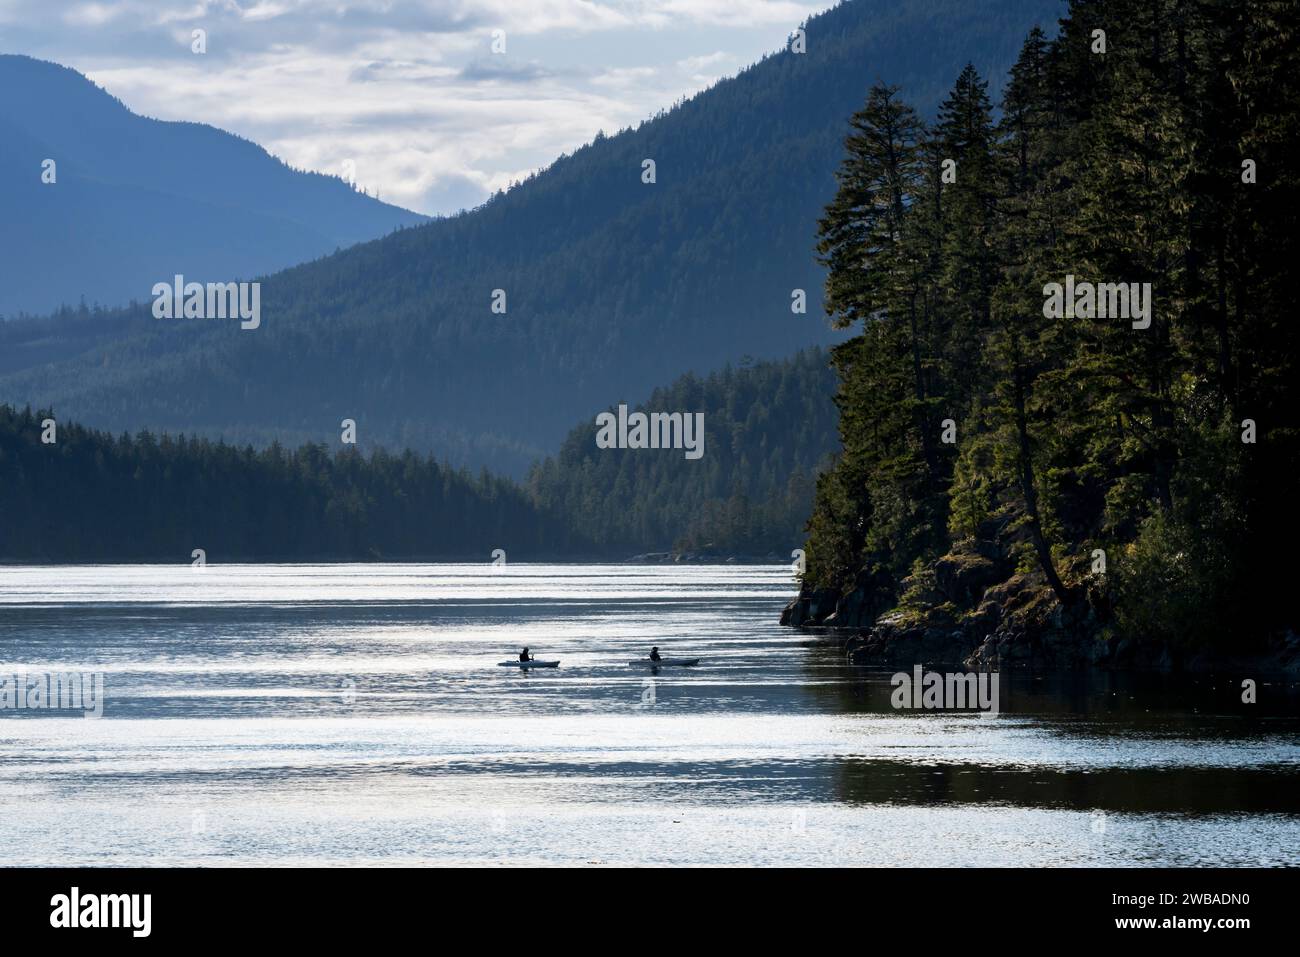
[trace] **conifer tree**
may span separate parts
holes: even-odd
[[[894,575],[933,558],[941,540],[916,533],[927,516],[944,515],[953,540],[977,535],[993,512],[1019,520],[1036,572],[1064,606],[1086,599],[1127,633],[1184,647],[1228,643],[1240,627],[1256,642],[1278,627],[1300,625],[1286,594],[1290,564],[1276,560],[1300,535],[1293,480],[1300,466],[1300,429],[1295,422],[1300,333],[1291,313],[1300,205],[1300,25],[1286,0],[1074,0],[1056,38],[1032,31],[1009,78],[998,123],[993,126],[983,83],[971,66],[962,72],[931,130],[916,133],[914,188],[887,251],[827,261],[833,274],[852,262],[861,275],[832,277],[827,289],[850,290],[849,281],[870,284],[870,296],[854,299],[864,332],[837,352],[844,455],[821,480],[808,545],[810,582],[823,585],[851,580],[859,542],[858,572],[885,564]],[[1047,290],[1070,274],[1080,283],[1151,284],[1148,312],[1054,314],[1043,306]],[[908,456],[941,412],[961,423],[960,455]],[[1108,575],[1083,581],[1094,546],[1110,554]],[[835,576],[824,575],[828,542],[837,562]],[[905,405],[924,414],[898,416]]]

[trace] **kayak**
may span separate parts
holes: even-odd
[[[504,667],[518,667],[522,669],[539,668],[556,668],[560,664],[559,660],[552,660],[548,661],[540,660],[520,661],[516,660],[499,662],[498,665]]]
[[[654,667],[663,666],[691,666],[698,665],[700,658],[664,658],[658,661],[646,658],[636,660],[627,662],[631,666],[650,666]]]

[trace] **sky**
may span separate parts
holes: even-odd
[[[804,19],[835,4],[829,0],[249,0],[0,0],[0,51],[48,59],[79,70],[138,113],[162,119],[204,122],[255,141],[292,166],[343,176],[388,202],[431,215],[467,209],[595,137],[636,123],[782,47]],[[194,30],[205,30],[206,52],[195,52]]]

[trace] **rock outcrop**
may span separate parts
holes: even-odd
[[[1290,631],[1274,636],[1264,653],[1230,656],[1116,635],[1102,591],[1096,588],[1081,588],[1077,600],[1064,606],[1038,573],[1015,573],[994,582],[997,559],[978,560],[969,554],[950,554],[901,582],[903,597],[877,612],[880,594],[860,585],[843,597],[833,590],[808,590],[788,606],[782,622],[801,627],[835,627],[841,619],[855,624],[843,630],[846,655],[855,664],[901,669],[918,664],[982,671],[1025,672],[1075,671],[1090,667],[1133,670],[1300,674],[1300,636]]]
[[[1096,594],[1082,590],[1077,601],[1063,606],[1041,574],[1017,572],[1012,555],[1019,538],[1018,524],[1003,518],[990,521],[975,538],[955,546],[951,551],[893,586],[887,574],[864,568],[847,592],[805,586],[783,612],[782,623],[797,627],[823,627],[849,630],[846,648],[851,661],[897,667],[922,663],[986,670],[1058,670],[1106,662],[1118,653],[1106,626],[1106,610]]]

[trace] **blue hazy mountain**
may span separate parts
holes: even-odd
[[[263,274],[312,259],[427,219],[356,192],[339,178],[293,170],[253,143],[204,124],[157,121],[138,115],[73,69],[23,56],[0,56],[0,242],[0,316],[45,312],[82,300],[116,306],[147,297],[152,284],[180,271],[190,275],[229,278]],[[55,160],[56,184],[42,184],[43,162]]]
[[[745,356],[767,360],[835,341],[821,309],[822,270],[814,254],[817,220],[833,194],[849,118],[878,79],[897,84],[919,109],[933,112],[968,60],[988,79],[994,96],[1032,25],[1053,31],[1063,5],[1055,0],[1008,0],[991,6],[960,0],[854,0],[807,21],[807,52],[782,51],[632,129],[601,137],[474,211],[407,230],[265,278],[260,329],[241,332],[237,323],[154,320],[147,305],[101,315],[78,312],[0,326],[0,401],[43,405],[89,425],[118,429],[184,430],[255,443],[337,441],[342,418],[357,420],[360,442],[433,451],[449,461],[522,474],[530,462],[553,451],[576,422],[620,401],[644,401],[653,388],[690,371],[706,373]],[[794,289],[807,291],[807,314],[791,312]],[[642,183],[643,160],[656,161],[656,183]],[[491,312],[493,292],[506,293],[506,314]]]

